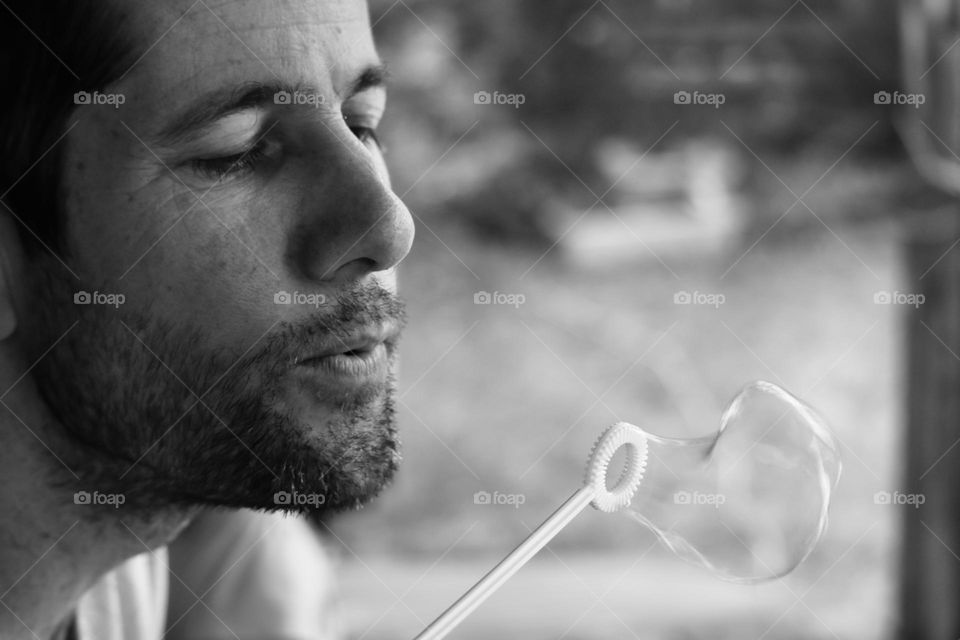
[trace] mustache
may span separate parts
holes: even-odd
[[[353,284],[338,291],[324,307],[301,320],[282,322],[260,341],[260,345],[244,359],[253,363],[266,360],[293,366],[306,353],[318,353],[362,333],[383,333],[386,345],[391,352],[395,350],[401,331],[407,322],[406,305],[396,294],[375,283],[365,284]]]

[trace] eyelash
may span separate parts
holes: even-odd
[[[366,146],[369,142],[373,143],[382,155],[386,154],[386,149],[382,144],[375,129],[370,127],[359,125],[350,126],[351,132],[355,135],[360,142]]]
[[[252,171],[265,156],[265,143],[261,141],[248,150],[233,155],[215,158],[198,159],[193,161],[194,168],[201,174],[219,181],[236,174]]]

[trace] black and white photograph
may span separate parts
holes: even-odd
[[[936,0],[0,0],[0,455],[0,640],[960,640],[960,1]]]

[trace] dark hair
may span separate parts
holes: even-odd
[[[68,252],[64,238],[64,199],[61,181],[65,146],[63,138],[70,125],[69,118],[75,107],[74,93],[99,90],[121,77],[134,62],[134,50],[125,31],[124,14],[112,3],[102,0],[6,0],[0,19],[0,86],[6,87],[7,95],[0,102],[0,195],[4,206],[16,216],[22,243],[29,256],[43,250],[43,243],[59,255]]]

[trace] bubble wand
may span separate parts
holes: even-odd
[[[841,466],[837,447],[823,420],[809,407],[778,386],[760,380],[745,387],[725,410],[716,436],[684,440],[661,438],[623,421],[612,425],[598,438],[588,458],[584,484],[519,545],[428,626],[415,640],[441,640],[491,595],[589,505],[607,514],[627,509],[630,516],[656,533],[662,542],[681,557],[707,567],[724,578],[738,582],[751,582],[783,576],[807,557],[824,532],[831,493],[839,478]],[[726,493],[701,488],[726,488],[763,500],[774,499],[778,527],[758,525],[754,505],[728,506]],[[720,525],[749,553],[737,555],[715,545]],[[608,489],[607,475],[612,458],[621,448],[625,450],[625,465],[616,482]],[[783,499],[790,492],[796,497],[793,504]]]

